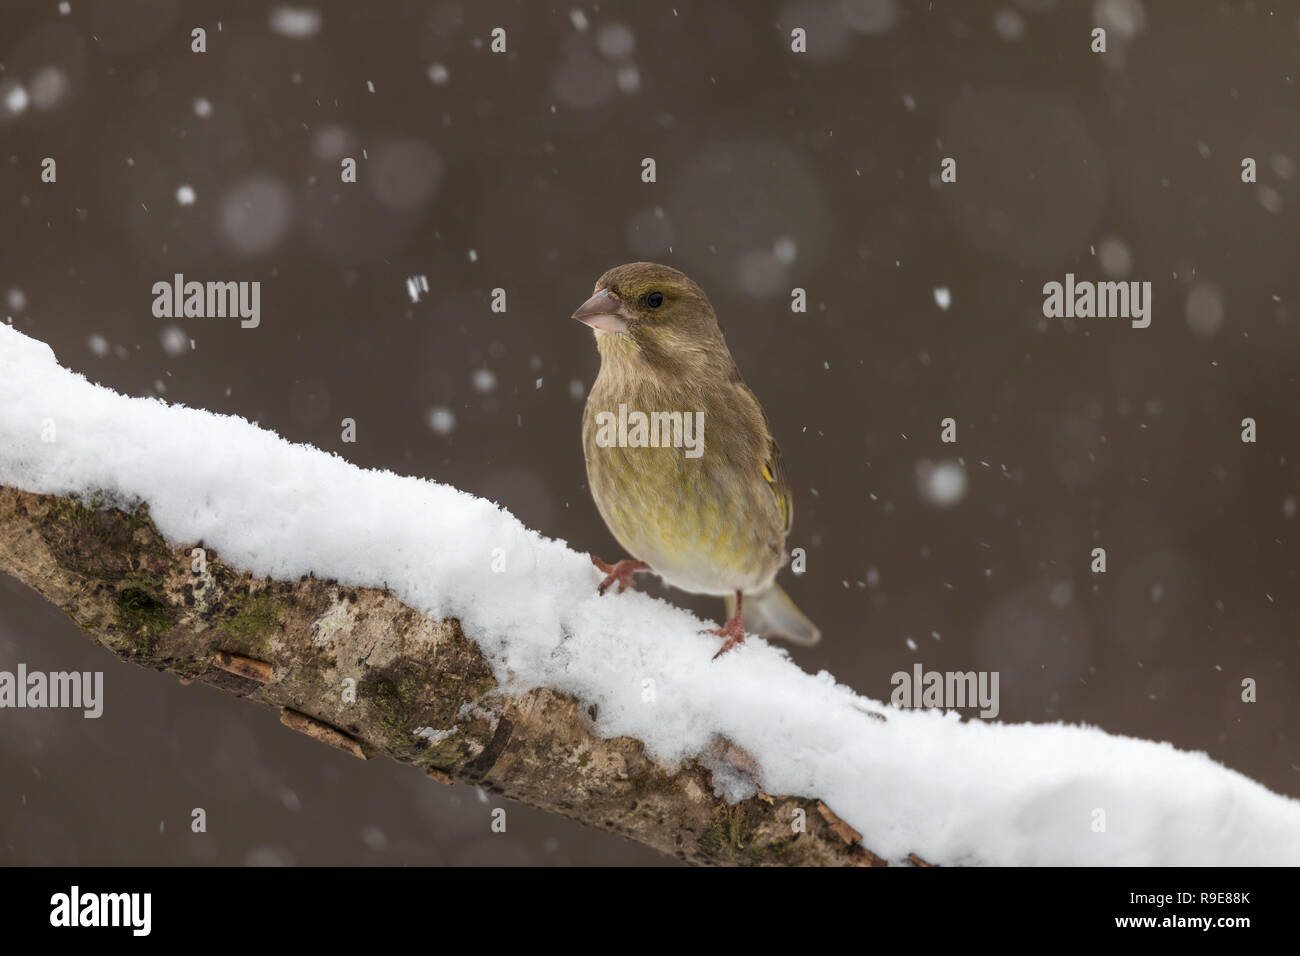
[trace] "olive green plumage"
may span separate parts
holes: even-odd
[[[785,542],[794,515],[790,490],[780,452],[760,404],[743,381],[728,350],[710,302],[696,283],[674,268],[645,262],[622,265],[604,274],[596,283],[596,294],[575,316],[593,325],[602,363],[584,410],[583,441],[590,489],[601,515],[621,546],[670,584],[687,591],[727,596],[733,606],[735,591],[744,591],[748,630],[812,644],[820,635],[773,581],[785,557]],[[628,412],[702,414],[702,449],[696,458],[678,446],[640,447],[611,444],[600,426],[620,414],[620,404]]]

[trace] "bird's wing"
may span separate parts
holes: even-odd
[[[783,519],[784,531],[788,534],[792,526],[793,512],[793,503],[780,449],[775,439],[769,437],[769,453],[762,469],[763,476],[776,496],[779,509]]]
[[[751,405],[762,426],[762,437],[765,442],[766,454],[760,464],[762,476],[776,497],[778,508],[783,521],[784,534],[791,530],[793,515],[793,503],[787,474],[780,449],[774,437],[769,422],[765,413],[753,392],[737,376],[733,384],[739,391],[745,403]]]

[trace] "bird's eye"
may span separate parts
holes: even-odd
[[[646,296],[646,304],[652,309],[656,309],[660,307],[664,301],[664,297],[662,293],[658,291],[653,291]]]

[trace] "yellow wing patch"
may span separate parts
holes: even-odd
[[[788,533],[792,525],[792,501],[779,447],[773,439],[769,445],[769,457],[762,465],[762,475],[776,497],[778,506],[783,522],[784,530]]]

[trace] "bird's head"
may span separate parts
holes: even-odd
[[[694,364],[704,356],[715,352],[722,341],[714,311],[702,289],[686,275],[671,267],[649,262],[634,262],[610,269],[597,280],[594,293],[572,316],[593,328],[603,356],[612,352],[636,354],[645,361],[662,364]]]

